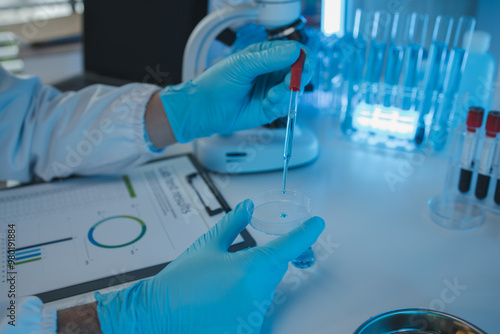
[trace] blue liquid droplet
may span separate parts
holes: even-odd
[[[281,213],[280,217],[282,218],[286,218],[288,215],[285,213]]]

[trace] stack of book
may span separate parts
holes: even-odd
[[[10,72],[17,74],[22,73],[24,68],[24,63],[19,57],[19,50],[18,41],[15,35],[11,32],[4,31],[0,31],[0,65]]]

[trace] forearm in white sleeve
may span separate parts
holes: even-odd
[[[44,306],[40,299],[36,297],[27,297],[25,298],[8,300],[0,303],[1,308],[0,315],[0,334],[55,334],[57,329],[57,310],[54,308]],[[10,302],[12,301],[16,302],[13,304]]]
[[[0,180],[17,180],[23,182],[29,181],[36,175],[45,180],[67,176],[74,174],[82,175],[119,173],[123,169],[143,163],[159,155],[160,151],[154,148],[149,139],[145,128],[144,117],[146,106],[152,94],[160,89],[156,86],[147,84],[130,84],[118,88],[102,85],[94,85],[77,92],[62,93],[50,86],[42,86],[38,78],[22,78],[11,75],[0,66]]]

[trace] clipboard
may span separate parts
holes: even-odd
[[[177,257],[231,209],[207,173],[190,153],[154,161],[134,169],[124,175],[100,177],[79,177],[55,182],[24,186],[0,191],[0,260],[0,293],[7,288],[6,276],[9,272],[15,272],[18,286],[18,296],[36,295],[45,303],[153,276]],[[6,262],[9,240],[6,230],[13,225],[15,230],[15,268],[9,268]],[[255,246],[255,240],[244,230],[228,250],[232,252]]]

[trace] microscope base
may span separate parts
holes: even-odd
[[[194,153],[198,161],[207,169],[215,172],[231,174],[264,172],[283,169],[283,154],[285,135],[285,129],[272,129],[260,127],[253,129],[240,131],[228,136],[216,135],[195,140],[194,145]],[[307,127],[297,125],[294,132],[293,149],[289,167],[296,167],[311,163],[319,156],[319,146],[317,136]]]

